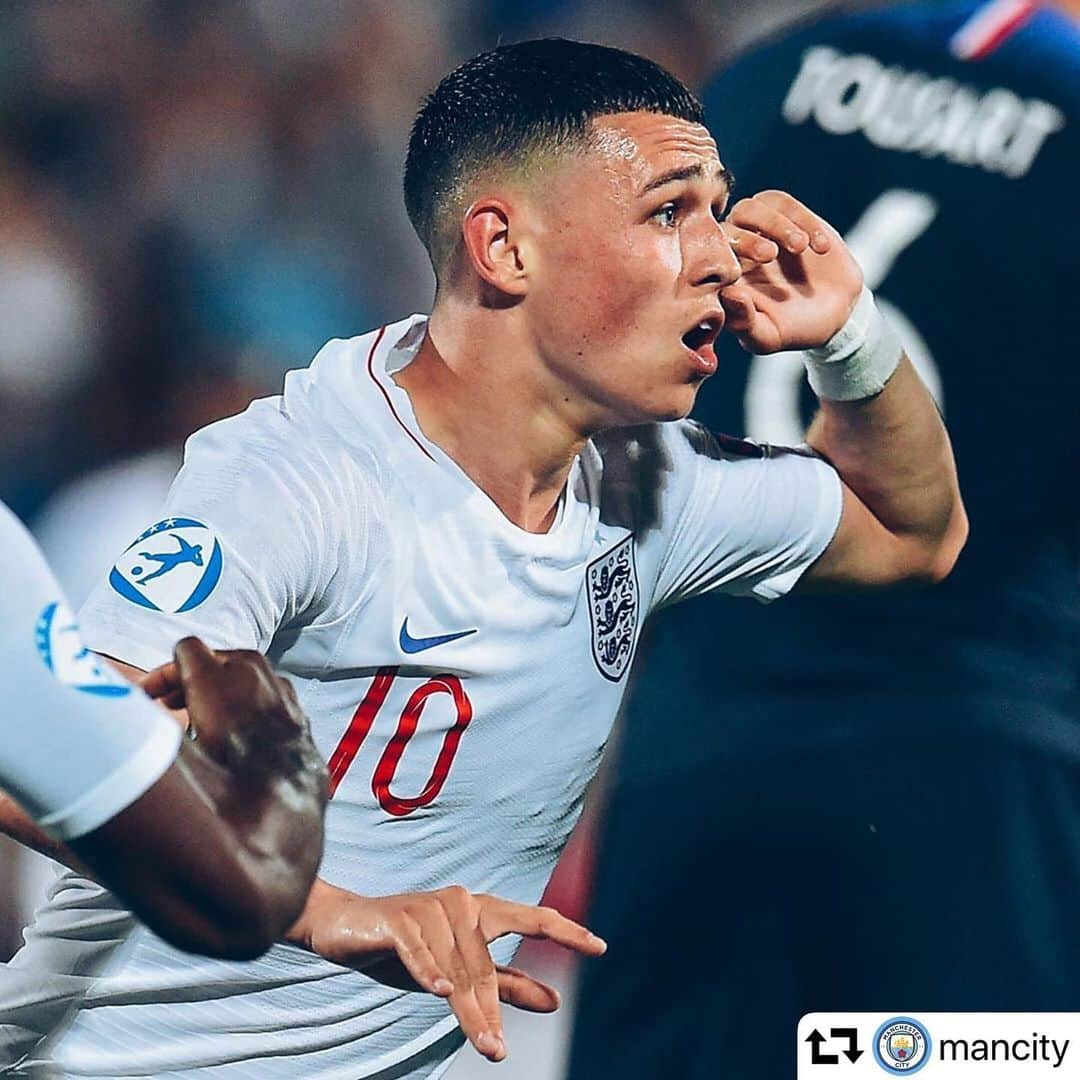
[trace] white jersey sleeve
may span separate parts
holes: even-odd
[[[180,727],[163,711],[83,646],[77,625],[46,562],[30,534],[6,507],[0,506],[0,535],[5,558],[0,563],[0,591],[4,598],[0,634],[0,667],[5,688],[5,713],[0,741],[0,785],[25,807],[41,827],[60,839],[68,840],[94,830],[141,796],[167,769],[176,756],[181,738]]]
[[[200,430],[187,441],[184,463],[169,492],[160,520],[148,526],[117,560],[108,577],[95,588],[79,615],[89,647],[145,670],[164,661],[180,638],[195,633],[214,648],[245,648],[267,653],[276,634],[291,625],[309,627],[341,616],[345,590],[338,585],[342,578],[355,582],[363,573],[371,499],[341,479],[345,471],[319,444],[319,437],[278,397],[257,400],[243,413]]]
[[[834,468],[807,448],[781,448],[714,436],[693,421],[665,426],[665,452],[672,459],[664,515],[671,520],[670,539],[659,569],[653,609],[713,590],[769,602],[787,593],[830,543],[839,524],[842,504],[842,485]]]

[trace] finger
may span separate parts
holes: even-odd
[[[222,661],[218,659],[213,650],[197,637],[189,636],[179,641],[174,648],[174,656],[181,682],[186,686],[207,681],[217,681],[222,667]]]
[[[168,681],[173,675],[167,674],[160,679],[156,677],[157,669],[139,681],[139,687],[145,691],[152,700],[167,710],[178,711],[186,709],[186,695],[182,684],[178,682],[174,685],[170,685]],[[176,673],[177,680],[179,677],[175,663],[170,664]],[[152,675],[156,678],[146,681]]]
[[[755,232],[768,239],[792,254],[801,254],[810,244],[810,233],[776,207],[757,196],[737,202],[729,214],[728,219],[732,226]]]
[[[221,650],[215,653],[216,657],[223,662],[226,669],[249,672],[260,680],[270,686],[276,686],[278,678],[265,655],[255,650],[243,649]]]
[[[492,1061],[502,1060],[506,1055],[505,1045],[500,1034],[493,1030],[489,1019],[482,1008],[468,979],[464,962],[459,951],[455,949],[451,969],[455,971],[454,989],[446,1000],[457,1018],[464,1034],[480,1054]]]
[[[809,237],[810,245],[817,254],[824,254],[830,249],[832,241],[832,230],[822,219],[793,196],[786,192],[775,190],[760,192],[756,197],[779,211],[805,233]]]
[[[177,685],[173,687],[164,686],[155,681],[148,686],[140,681],[139,685],[141,689],[145,690],[151,700],[156,702],[163,707],[177,713],[187,707],[187,699],[183,685]]]
[[[606,942],[583,926],[567,918],[553,908],[523,905],[493,897],[482,897],[481,931],[488,942],[507,933],[518,933],[528,937],[545,938],[585,955],[600,956],[607,950]]]
[[[139,685],[148,696],[155,700],[165,697],[177,691],[182,691],[182,686],[178,664],[174,660],[160,666],[145,674],[139,681]]]
[[[550,1013],[555,1011],[561,1006],[561,996],[555,988],[538,980],[518,969],[506,966],[497,966],[497,971],[500,1000],[504,1003],[523,1010],[539,1013]]]
[[[265,656],[252,650],[231,650],[216,653],[225,675],[229,692],[245,702],[257,707],[267,708],[280,698],[280,689],[277,677]]]
[[[423,936],[430,948],[441,970],[447,973],[454,989],[447,997],[447,1002],[458,1020],[464,1034],[478,1052],[491,1060],[500,1060],[506,1053],[501,1041],[491,1029],[473,991],[469,970],[457,944],[449,916],[442,904],[437,901],[419,910],[409,912],[420,925]]]
[[[751,296],[745,289],[732,287],[721,290],[719,298],[725,313],[724,329],[738,337],[752,334],[756,316],[756,311]]]
[[[408,913],[403,913],[394,935],[394,947],[397,955],[408,972],[424,990],[441,997],[447,997],[454,991],[454,985],[437,961],[428,944],[424,939],[419,925]]]
[[[188,637],[177,643],[174,651],[189,712],[189,717],[203,750],[212,756],[219,757],[225,752],[226,737],[225,733],[229,717],[222,693],[222,676],[223,664],[209,647],[196,637]]]
[[[285,701],[278,678],[264,655],[252,650],[209,650],[214,665],[204,669],[203,677],[213,685],[214,698],[234,722],[240,715],[259,714],[260,722],[269,722],[272,716],[283,717],[287,711],[279,708]]]
[[[186,696],[182,687],[157,699],[158,704],[169,710],[176,712],[186,709]]]
[[[463,925],[457,934],[460,951],[469,969],[475,998],[485,1018],[489,1030],[502,1042],[504,1037],[497,972],[485,940],[474,917],[471,927]]]
[[[779,249],[776,243],[758,234],[731,224],[725,223],[724,231],[730,245],[739,258],[752,264],[771,261],[777,258]],[[747,268],[744,264],[743,269]]]
[[[468,969],[474,996],[485,1018],[489,1031],[502,1042],[503,1033],[497,973],[479,924],[479,908],[476,900],[464,889],[444,890],[441,898],[451,923],[458,948]]]
[[[719,298],[726,315],[724,331],[732,333],[746,351],[755,355],[766,355],[780,350],[783,346],[783,338],[775,321],[766,310],[759,309],[751,294],[743,287],[720,290]],[[781,261],[796,257],[781,255]],[[769,299],[766,291],[765,299]],[[767,284],[762,290],[768,289]]]

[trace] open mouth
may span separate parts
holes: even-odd
[[[702,364],[710,373],[716,369],[717,361],[714,346],[723,324],[723,319],[719,317],[710,317],[699,322],[682,336],[682,343],[701,360]]]
[[[719,333],[719,327],[715,325],[714,320],[706,320],[697,325],[682,336],[683,343],[693,351],[697,351],[704,345],[714,343]]]

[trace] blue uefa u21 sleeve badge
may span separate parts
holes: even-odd
[[[188,518],[172,517],[156,523],[144,531],[125,551],[111,571],[109,581],[114,590],[129,601],[151,610],[169,613],[189,612],[208,598],[220,579],[223,561],[221,547],[213,533],[201,522]]]
[[[35,627],[35,645],[45,665],[61,683],[87,693],[107,697],[123,697],[131,692],[131,685],[124,680],[102,660],[84,646],[73,614],[64,602],[54,602],[45,607],[38,618]]]

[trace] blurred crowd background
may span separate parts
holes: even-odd
[[[278,389],[285,369],[306,364],[325,339],[356,334],[430,305],[433,279],[401,205],[400,175],[409,127],[418,101],[456,62],[503,41],[553,34],[623,46],[658,59],[697,89],[721,61],[747,42],[823,6],[819,0],[672,0],[634,3],[532,0],[5,0],[0,15],[0,495],[36,532],[75,606],[154,511],[180,461],[182,440],[190,431]],[[0,960],[14,948],[24,913],[41,889],[40,873],[8,844],[0,847]]]
[[[739,39],[808,7],[671,0],[666,3],[613,4],[549,0],[384,0],[9,0],[0,6],[0,401],[6,420],[0,450],[0,497],[31,522],[62,485],[89,469],[174,442],[215,413],[231,412],[246,396],[277,388],[283,370],[306,363],[327,337],[354,334],[429,304],[433,281],[400,202],[400,172],[408,129],[419,98],[460,59],[503,41],[554,33],[622,45],[653,56],[696,85]]]

